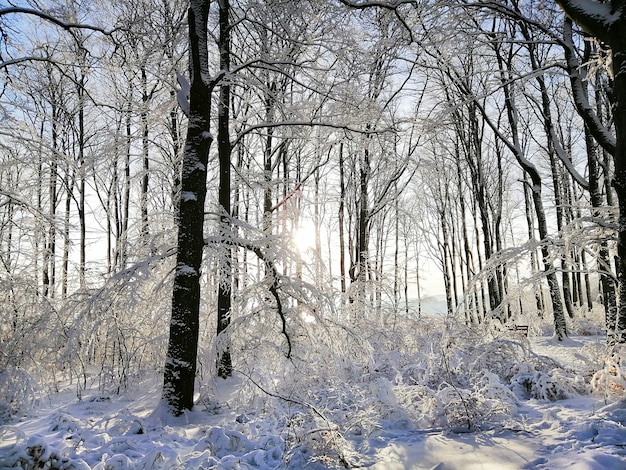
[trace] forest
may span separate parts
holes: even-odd
[[[380,435],[412,442],[404,433],[479,432],[518,428],[523,409],[586,397],[581,409],[606,422],[602,451],[585,447],[596,463],[578,468],[618,468],[626,452],[626,207],[626,1],[470,0],[0,0],[0,468],[376,468],[470,468],[437,459],[418,467],[414,456],[395,467]],[[515,463],[510,468],[559,468],[555,456]],[[52,410],[40,432],[27,421],[47,407]],[[132,435],[148,439],[129,447],[109,444]],[[170,446],[154,454],[156,433]],[[99,412],[106,424],[93,424]]]

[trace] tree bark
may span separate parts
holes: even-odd
[[[227,80],[220,85],[220,98],[218,106],[218,137],[219,179],[219,192],[218,196],[221,211],[220,218],[220,231],[225,240],[232,238],[231,213],[231,176],[230,172],[231,158],[231,145],[229,133],[230,108],[230,86]],[[223,243],[221,248],[222,254],[219,261],[220,265],[219,272],[217,334],[218,339],[217,362],[217,372],[219,377],[226,378],[232,376],[232,362],[229,342],[226,332],[231,320],[232,300],[232,250],[229,243]],[[227,74],[230,69],[229,0],[219,0],[219,23],[220,27],[219,38],[220,69]]]
[[[150,168],[149,159],[149,136],[148,111],[150,100],[150,95],[147,88],[147,73],[145,64],[142,64],[140,72],[141,74],[141,82],[142,104],[140,118],[142,133],[142,164],[141,181],[140,202],[141,224],[140,235],[144,249],[149,242],[149,231],[148,207],[149,175]]]
[[[188,13],[190,68],[191,81],[189,97],[189,120],[183,158],[176,264],[173,289],[169,339],[165,365],[162,397],[172,413],[177,416],[192,408],[196,368],[199,325],[201,264],[204,244],[203,234],[208,154],[213,139],[210,133],[211,103],[212,86],[208,83],[209,75],[207,41],[207,26],[210,0],[191,0]]]
[[[590,33],[611,47],[613,76],[612,97],[615,138],[615,149],[613,156],[615,172],[612,184],[617,196],[619,213],[618,218],[617,251],[616,266],[618,285],[618,306],[616,318],[607,318],[607,337],[609,342],[626,342],[626,36],[624,32],[626,25],[626,13],[623,0],[613,0],[609,2],[601,2],[589,0],[555,0],[570,18]],[[602,144],[602,136],[598,136],[595,128],[590,124],[589,129]],[[585,117],[590,113],[580,113]]]
[[[346,291],[345,252],[345,237],[344,230],[345,208],[346,189],[345,188],[344,161],[343,150],[344,152],[344,143],[341,141],[339,149],[339,171],[340,193],[340,198],[338,212],[339,238],[339,252],[340,274],[340,283],[342,296]]]

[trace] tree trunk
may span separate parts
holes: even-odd
[[[453,311],[453,304],[451,280],[449,256],[449,242],[448,229],[444,211],[440,210],[439,213],[441,233],[441,240],[439,244],[441,256],[442,269],[444,280],[444,288],[446,300],[447,311],[448,315],[452,315]]]
[[[52,160],[50,164],[49,185],[49,202],[48,221],[49,225],[47,243],[44,253],[43,268],[43,295],[54,299],[55,287],[55,271],[56,263],[55,259],[56,245],[56,236],[57,228],[55,222],[56,215],[57,197],[58,163],[58,122],[59,118],[56,103],[52,102]]]
[[[232,239],[231,212],[231,176],[230,172],[231,158],[231,145],[229,133],[230,107],[230,83],[226,81],[220,85],[220,99],[218,105],[218,153],[220,174],[219,179],[220,229],[221,235],[226,240]],[[231,320],[232,296],[232,250],[229,243],[222,243],[219,269],[218,304],[217,333],[218,340],[217,355],[217,371],[219,377],[226,378],[232,375],[232,362],[230,350],[230,346],[226,332]],[[227,73],[230,69],[229,0],[219,0],[219,19],[220,31],[219,36],[220,70]]]
[[[572,0],[556,0],[570,18],[599,39],[610,46],[612,51],[613,86],[612,93],[615,142],[613,157],[615,172],[612,184],[615,190],[618,201],[618,224],[616,265],[618,285],[618,306],[616,318],[612,318],[612,311],[607,318],[607,337],[609,342],[626,342],[626,37],[623,33],[626,23],[626,13],[623,0],[613,0],[609,3],[587,2],[582,3]],[[585,96],[580,96],[575,100],[581,114],[596,139],[607,151],[611,151],[611,139],[606,137],[606,133],[596,127],[590,118],[593,114],[579,106]],[[571,39],[571,24],[566,23],[564,32],[567,39]]]
[[[141,65],[141,81],[142,103],[140,118],[142,130],[142,163],[140,201],[141,224],[140,235],[141,241],[144,248],[148,246],[149,240],[148,200],[149,182],[149,137],[148,114],[148,110],[150,98],[147,88],[147,74],[145,65]]]
[[[530,185],[528,181],[528,175],[524,172],[523,188],[525,207],[525,213],[528,230],[528,240],[534,240],[534,220],[532,214],[532,200],[530,196]],[[535,289],[535,301],[537,309],[537,313],[539,317],[543,317],[544,304],[541,286],[537,285]],[[537,253],[535,248],[533,247],[530,252],[530,259],[531,275],[538,271],[537,260]]]
[[[370,152],[368,147],[363,151],[363,158],[361,162],[360,172],[359,195],[360,195],[359,204],[357,244],[355,256],[357,273],[353,280],[361,283],[360,289],[364,289],[364,284],[367,280],[369,245],[369,216],[368,185],[370,169]]]
[[[616,151],[614,156],[615,172],[613,183],[617,196],[619,209],[618,224],[617,263],[618,290],[619,294],[617,318],[609,322],[608,327],[609,336],[613,335],[616,342],[626,342],[626,38],[622,37],[621,41],[615,41],[616,44],[610,44],[613,48],[613,67],[616,72],[613,84],[614,108],[613,116],[616,133]],[[623,15],[626,23],[626,11]]]
[[[614,279],[611,269],[608,242],[604,240],[600,242],[598,253],[598,269],[600,274],[600,278],[602,301],[605,312],[605,325],[609,325],[617,314],[616,291]],[[585,139],[587,150],[587,156],[589,179],[589,190],[592,209],[592,216],[596,217],[600,215],[600,209],[603,205],[603,198],[600,183],[600,179],[597,150],[597,146],[592,137],[588,127],[585,125]]]
[[[210,132],[211,102],[212,86],[204,81],[209,77],[207,42],[207,24],[210,1],[206,0],[191,0],[188,13],[190,68],[191,81],[189,99],[189,120],[183,158],[176,264],[173,289],[169,339],[164,372],[163,398],[173,415],[179,415],[192,408],[196,367],[199,326],[201,265],[204,245],[203,235],[208,153],[213,139]]]
[[[552,303],[555,335],[560,342],[567,336],[566,321],[557,278],[551,261],[550,252],[547,244],[548,230],[541,196],[542,186],[541,178],[537,169],[530,161],[525,158],[519,138],[518,120],[519,116],[508,77],[506,63],[497,45],[495,49],[499,65],[501,82],[505,96],[505,106],[511,132],[511,141],[504,137],[494,125],[485,117],[499,137],[509,148],[524,171],[531,177],[531,193],[534,204],[541,244],[542,259],[547,280]]]
[[[339,169],[340,191],[340,197],[338,213],[339,237],[339,253],[340,273],[341,293],[345,295],[346,289],[345,254],[345,237],[344,232],[345,228],[344,224],[345,212],[345,200],[346,196],[344,168],[344,158],[343,154],[344,144],[342,141],[339,148]]]
[[[85,149],[86,145],[84,124],[85,112],[85,76],[81,73],[80,80],[78,84],[78,98],[79,102],[78,123],[78,149],[79,153],[78,157],[79,163],[79,195],[78,210],[80,233],[80,248],[79,271],[79,283],[81,290],[86,288],[86,204],[85,200],[86,192],[86,178]]]

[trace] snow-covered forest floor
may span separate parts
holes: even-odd
[[[570,339],[560,343],[549,336],[547,324],[532,327],[529,338],[488,325],[473,329],[443,319],[425,318],[414,321],[403,333],[375,332],[366,340],[371,349],[365,363],[329,355],[329,363],[311,362],[309,370],[302,370],[306,361],[277,364],[261,356],[255,357],[256,371],[240,369],[231,380],[204,379],[193,411],[177,419],[169,417],[159,408],[160,378],[155,374],[130,381],[128,390],[118,395],[97,386],[97,381],[83,390],[68,382],[55,393],[41,389],[38,397],[18,416],[0,426],[0,468],[95,469],[270,469],[283,468],[466,469],[626,469],[626,367],[608,357],[603,335],[593,333],[592,322],[582,319],[574,323]]]

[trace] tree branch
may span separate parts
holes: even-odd
[[[572,22],[570,19],[565,19],[563,27],[563,33],[564,51],[567,64],[567,70],[570,80],[575,105],[578,112],[596,140],[609,154],[614,155],[616,146],[616,139],[601,121],[589,101],[585,92],[583,80],[579,71],[581,67],[577,57],[573,41]]]
[[[116,31],[120,28],[116,28],[109,30],[100,27],[87,24],[77,23],[65,22],[51,15],[36,9],[17,7],[11,7],[9,8],[4,8],[0,9],[0,17],[10,14],[25,14],[38,17],[56,25],[68,31],[75,29],[86,29],[99,32],[106,35],[109,35]]]
[[[288,126],[316,127],[317,126],[343,130],[347,132],[355,133],[365,135],[371,135],[380,134],[393,131],[393,129],[389,128],[381,130],[358,129],[347,125],[341,125],[328,122],[302,121],[282,121],[284,122],[261,123],[252,125],[241,131],[237,137],[233,140],[232,145],[233,148],[242,140],[244,136],[257,130],[261,129]]]
[[[597,37],[603,41],[608,42],[608,34],[611,27],[618,18],[618,15],[614,15],[611,9],[611,4],[608,2],[600,2],[592,0],[556,0],[556,2],[570,18],[588,32]]]
[[[398,8],[402,5],[408,4],[416,6],[416,0],[391,0],[387,1],[365,0],[340,0],[341,3],[351,8],[362,10],[375,7],[386,9],[394,12],[396,17],[408,33],[411,41],[414,39],[412,30],[406,22],[406,21],[399,13]]]
[[[279,276],[278,272],[272,260],[269,260],[261,248],[250,241],[234,237],[226,239],[222,237],[210,237],[205,239],[205,244],[222,244],[242,248],[252,252],[262,261],[271,273],[272,282],[268,289],[275,299],[277,312],[281,320],[282,328],[282,333],[286,340],[288,347],[286,357],[291,359],[292,349],[291,339],[286,328],[286,319],[281,299],[278,292],[279,284],[278,285]]]
[[[373,7],[377,7],[386,9],[391,10],[396,10],[400,5],[407,4],[415,4],[415,0],[391,0],[387,1],[365,0],[340,0],[342,4],[357,9],[364,9]]]

